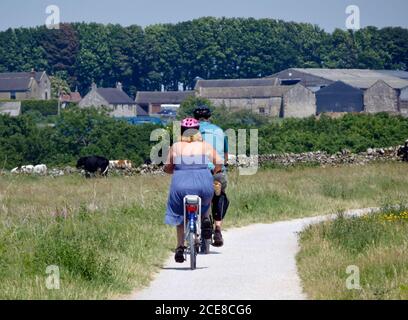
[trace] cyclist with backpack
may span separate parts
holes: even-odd
[[[222,129],[214,124],[212,124],[210,120],[212,115],[210,108],[205,105],[200,105],[194,111],[194,118],[200,122],[200,131],[204,141],[210,144],[216,151],[218,155],[222,160],[222,170],[214,175],[214,196],[212,202],[212,215],[215,222],[215,228],[213,246],[218,247],[222,247],[224,243],[222,235],[222,222],[226,214],[229,205],[229,201],[226,195],[227,182],[226,169],[228,165],[228,141],[227,137]],[[212,170],[215,170],[215,165],[210,162],[208,167]]]

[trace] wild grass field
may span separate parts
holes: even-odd
[[[321,223],[310,227],[302,233],[300,238],[301,250],[297,257],[299,270],[305,291],[311,299],[366,299],[370,300],[377,299],[385,300],[408,299],[408,209],[385,208],[382,212],[359,217],[349,218],[340,217],[333,221]],[[354,285],[359,285],[351,289],[347,287],[347,279],[352,275]],[[354,278],[357,266],[359,273],[359,281]],[[353,266],[353,270],[346,271],[349,266]]]
[[[87,180],[79,176],[67,176],[58,178],[42,177],[2,176],[0,180],[0,299],[105,299],[118,297],[148,284],[175,246],[175,233],[173,229],[164,225],[164,213],[170,177],[155,176],[113,177]],[[226,221],[227,228],[329,213],[347,209],[378,206],[403,202],[408,196],[408,180],[406,163],[379,163],[360,167],[268,169],[261,169],[255,176],[239,176],[236,171],[229,174],[229,190],[231,205]],[[57,265],[60,269],[61,281],[59,290],[48,290],[45,285],[46,269],[48,265]]]

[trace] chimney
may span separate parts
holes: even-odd
[[[117,82],[116,87],[118,89],[122,91],[123,91],[123,87],[121,82]]]
[[[35,78],[35,70],[36,69],[32,68],[30,73],[32,78]]]
[[[97,86],[95,82],[92,82],[91,89],[93,91],[95,91],[97,88]]]

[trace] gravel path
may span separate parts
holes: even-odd
[[[298,244],[297,233],[308,225],[330,219],[335,216],[331,215],[266,224],[253,225],[224,232],[225,246],[219,249],[211,247],[212,253],[208,255],[199,255],[197,261],[198,270],[190,271],[188,261],[183,264],[176,264],[172,255],[147,289],[132,294],[129,299],[168,300],[179,300],[183,299],[198,300],[250,300],[254,299],[263,300],[293,300],[308,299],[302,291],[300,280],[297,273],[295,257],[299,249]],[[346,215],[359,215],[368,213],[375,209],[350,210]]]

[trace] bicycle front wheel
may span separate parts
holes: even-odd
[[[191,270],[195,270],[196,268],[196,260],[197,254],[196,247],[195,234],[192,232],[190,232],[189,237],[190,255],[190,264]]]

